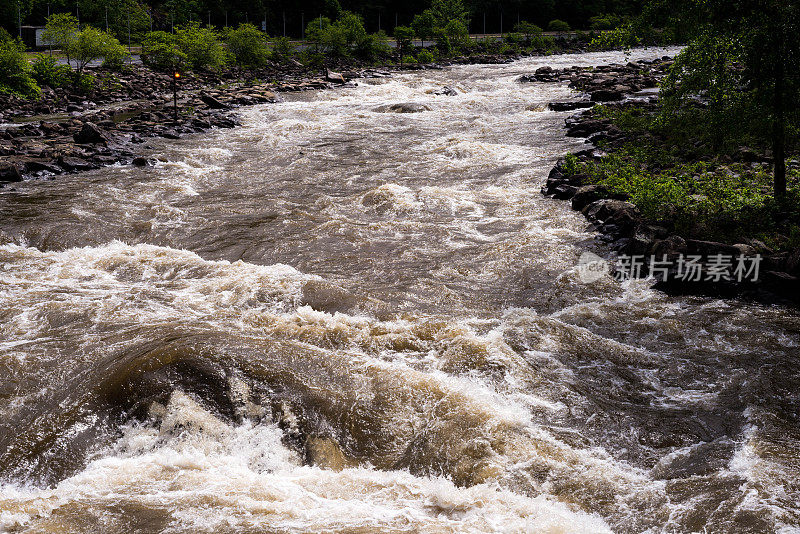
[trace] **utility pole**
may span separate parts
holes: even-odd
[[[22,38],[21,25],[21,6],[19,0],[17,0],[18,14],[18,32],[20,40]]]
[[[228,26],[228,13],[226,9],[225,14],[225,28],[229,27]]]
[[[502,40],[503,34],[503,13],[501,10],[500,15],[500,36]]]
[[[483,33],[484,41],[486,38],[486,14],[487,13],[483,12]]]
[[[128,4],[127,9],[127,22],[128,40],[128,44],[129,60],[132,64],[131,49],[131,37],[130,14],[130,7]]]
[[[109,29],[108,20],[108,9],[106,5],[105,10],[105,30],[108,34]]]
[[[282,12],[283,24],[283,37],[286,37],[286,18],[285,11]]]
[[[378,31],[382,30],[381,29],[381,14],[379,10],[378,17]]]
[[[48,47],[51,58],[53,55],[52,43],[49,39],[48,42]],[[50,14],[50,3],[48,3],[48,9],[47,16],[49,20]]]
[[[304,12],[301,12],[301,40],[305,40],[305,31],[304,16]]]
[[[208,27],[211,28],[211,12],[209,9],[208,14]]]
[[[79,5],[76,1],[76,15],[78,26],[78,30],[80,30],[80,18]]]
[[[396,11],[395,16],[395,22],[394,27],[395,29],[398,25],[398,14]]]

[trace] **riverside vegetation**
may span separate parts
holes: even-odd
[[[610,92],[598,87],[597,74],[572,79],[573,88],[591,92],[594,101],[616,101],[597,106],[568,121],[569,135],[587,138],[601,150],[568,155],[557,165],[543,191],[559,198],[571,198],[573,207],[586,213],[622,254],[650,255],[698,253],[706,259],[718,253],[764,255],[762,284],[756,290],[767,288],[772,296],[800,300],[800,134],[797,128],[800,85],[798,81],[798,6],[796,2],[770,2],[761,12],[753,2],[682,4],[667,17],[664,2],[650,2],[642,20],[660,17],[663,25],[683,33],[689,44],[661,75],[659,97],[623,99],[631,94],[631,86]],[[668,284],[660,284],[668,289],[734,294],[753,289],[730,283]],[[612,200],[635,222],[627,225],[609,224],[595,217],[598,204]],[[638,41],[636,25],[612,35],[621,44]],[[678,21],[692,20],[692,25],[678,27]],[[617,73],[614,78],[616,85],[625,73]],[[631,64],[628,71],[642,68]]]

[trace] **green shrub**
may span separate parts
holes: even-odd
[[[162,72],[171,72],[174,70],[184,71],[188,66],[188,57],[181,49],[178,43],[176,35],[162,31],[155,31],[145,35],[142,44],[142,52],[141,57],[144,64],[154,70]]]
[[[569,24],[564,21],[557,19],[553,19],[555,20],[550,21],[548,25],[548,31],[555,32],[568,32],[571,28]]]
[[[356,42],[354,50],[356,56],[369,60],[374,60],[381,57],[390,56],[391,50],[387,42],[387,36],[385,32],[379,31],[378,33],[365,35],[360,41]]]
[[[90,74],[86,73],[76,73],[76,77],[73,86],[76,90],[84,94],[88,95],[94,93],[97,87],[96,78]]]
[[[417,64],[417,59],[412,56],[408,55],[402,58],[402,63],[405,64]]]
[[[55,88],[68,86],[71,82],[73,77],[73,71],[68,65],[60,64],[54,57],[42,54],[38,54],[31,67],[31,71],[34,78],[39,84]]]
[[[418,54],[416,58],[418,62],[423,64],[430,63],[434,61],[434,57],[432,53],[426,49],[421,49]]]
[[[262,67],[268,62],[268,51],[266,47],[266,42],[267,36],[251,24],[240,24],[238,28],[230,31],[226,34],[225,38],[228,49],[232,54],[237,64],[247,67]]]
[[[441,28],[437,28],[434,35],[436,43],[436,47],[439,54],[444,57],[450,56],[453,52],[453,48],[449,37],[445,31]]]
[[[21,42],[6,38],[0,42],[0,92],[16,94],[28,98],[40,96],[40,89],[31,75],[29,64],[24,55],[25,47]]]
[[[294,53],[294,46],[288,37],[278,37],[272,40],[272,52],[275,59],[280,60],[286,60]]]
[[[199,22],[195,21],[180,27],[176,31],[176,35],[178,47],[186,56],[190,68],[194,70],[212,70],[224,65],[226,58],[225,52],[216,32],[208,28],[201,27]]]

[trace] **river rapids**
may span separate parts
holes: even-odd
[[[0,532],[536,532],[541,533],[800,532],[800,317],[790,309],[695,297],[667,297],[642,281],[582,283],[576,266],[582,252],[609,253],[565,202],[541,197],[540,187],[558,156],[585,145],[563,135],[565,114],[546,110],[547,103],[576,97],[564,84],[518,83],[516,78],[541,66],[600,65],[676,53],[673,49],[528,58],[508,65],[462,66],[359,82],[358,87],[288,96],[281,104],[241,108],[242,127],[169,141],[150,140],[147,154],[160,160],[154,168],[118,166],[55,179],[30,181],[0,192]],[[412,102],[430,108],[417,114],[382,113],[387,105]],[[447,84],[458,96],[433,94]]]

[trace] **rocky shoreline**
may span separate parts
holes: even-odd
[[[638,208],[622,195],[615,195],[602,185],[594,183],[589,175],[569,172],[563,157],[551,171],[541,191],[544,195],[561,200],[569,200],[573,209],[582,213],[599,234],[598,240],[608,245],[616,254],[615,277],[619,279],[654,277],[654,287],[667,293],[724,297],[742,297],[765,303],[800,305],[800,251],[776,252],[757,240],[749,239],[742,243],[725,243],[707,240],[684,238],[667,225],[644,218]],[[558,71],[545,67],[521,78],[520,82],[568,82],[571,87],[584,93],[584,98],[577,101],[550,103],[550,109],[556,111],[584,110],[600,103],[621,108],[655,109],[657,100],[657,84],[673,61],[665,59],[593,68],[574,67]],[[581,112],[565,120],[567,136],[586,139],[589,148],[574,154],[578,163],[600,160],[615,148],[634,140],[609,120],[596,118],[589,113]],[[769,155],[759,155],[744,149],[738,159],[749,162],[770,163]],[[724,266],[729,276],[718,276]],[[602,140],[604,151],[595,147]],[[737,276],[736,268],[743,265],[742,271]]]

